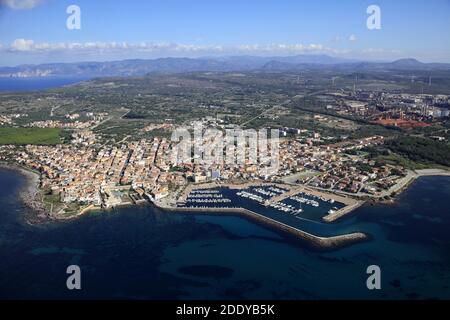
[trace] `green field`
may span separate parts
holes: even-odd
[[[15,145],[24,145],[28,144],[41,145],[53,145],[61,143],[60,133],[61,135],[61,129],[57,128],[20,128],[4,127],[0,127],[0,145],[6,145],[10,144]]]

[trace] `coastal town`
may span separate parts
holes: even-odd
[[[324,312],[314,301],[339,301],[329,313],[357,314],[341,301],[419,301],[450,300],[450,43],[450,0],[426,1],[292,1],[190,1],[0,0],[0,19],[4,30],[0,37],[0,300],[124,301],[131,300],[147,301],[146,313],[172,318],[288,318],[307,314],[301,302],[306,300],[316,315]],[[127,315],[135,310],[124,305]],[[112,312],[123,307],[116,302]]]
[[[383,89],[367,89],[373,80],[334,80],[331,89],[323,83],[330,75],[316,71],[294,75],[288,73],[259,75],[251,73],[160,75],[130,82],[122,78],[94,80],[54,92],[42,92],[31,95],[4,95],[1,105],[6,112],[0,113],[0,162],[19,168],[28,175],[36,186],[21,195],[23,199],[42,219],[71,219],[91,211],[108,212],[123,206],[150,205],[169,211],[217,213],[236,212],[264,224],[273,225],[323,248],[368,239],[364,234],[349,234],[337,239],[319,237],[304,231],[302,223],[330,224],[353,212],[364,203],[390,202],[416,178],[423,175],[448,175],[448,115],[450,95],[400,91],[388,81]]]
[[[179,197],[190,183],[200,188],[204,184],[214,182],[222,184],[233,183],[263,182],[301,184],[309,187],[352,196],[365,197],[378,196],[386,192],[408,173],[404,168],[392,166],[380,166],[357,152],[365,148],[382,144],[384,137],[376,136],[355,140],[346,140],[339,143],[315,145],[314,138],[296,139],[282,139],[279,148],[279,169],[271,175],[261,172],[262,168],[256,164],[226,164],[206,166],[189,161],[176,165],[171,162],[172,149],[176,143],[164,138],[126,142],[114,147],[98,146],[95,135],[87,129],[73,134],[71,142],[63,145],[49,146],[28,145],[22,148],[11,146],[2,147],[2,158],[7,152],[14,153],[15,161],[19,164],[41,174],[41,187],[49,196],[42,199],[53,199],[50,208],[52,216],[64,216],[76,207],[80,210],[87,207],[108,208],[127,204],[138,203],[148,200],[163,206],[176,206]],[[321,135],[312,134],[317,142]]]

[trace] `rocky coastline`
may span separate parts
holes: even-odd
[[[33,213],[33,217],[30,217],[29,222],[37,220],[41,220],[48,219],[49,217],[40,198],[40,182],[41,184],[40,174],[29,169],[23,167],[19,165],[6,162],[0,162],[0,169],[8,170],[16,172],[22,176],[25,180],[25,182],[21,189],[18,192],[18,196],[21,201],[24,205],[27,208]]]

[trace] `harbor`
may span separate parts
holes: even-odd
[[[122,207],[107,214],[87,214],[80,218],[62,223],[53,222],[51,228],[35,227],[16,222],[23,206],[19,198],[13,203],[10,198],[28,184],[17,172],[3,170],[3,182],[2,230],[4,247],[2,254],[2,270],[15,276],[5,278],[0,289],[4,296],[24,298],[48,296],[53,297],[62,283],[48,286],[54,279],[54,269],[65,270],[68,258],[82,257],[83,264],[92,266],[92,276],[101,280],[113,277],[121,270],[135,276],[136,282],[125,279],[116,286],[134,297],[148,297],[149,282],[159,278],[158,287],[172,285],[175,291],[181,288],[196,293],[198,289],[190,281],[186,284],[167,280],[167,274],[179,276],[178,269],[191,265],[215,265],[232,269],[240,276],[236,281],[253,279],[255,270],[260,273],[262,288],[274,288],[278,294],[288,289],[294,293],[307,282],[314,283],[307,294],[328,298],[334,295],[338,299],[341,291],[328,288],[330,278],[336,279],[342,289],[359,273],[364,274],[370,256],[386,268],[394,270],[393,275],[388,275],[386,281],[401,280],[401,287],[386,286],[384,290],[390,297],[401,298],[410,293],[408,288],[415,287],[421,296],[427,298],[449,298],[449,290],[442,287],[442,278],[446,272],[449,217],[445,204],[449,194],[447,177],[423,177],[414,182],[398,201],[396,206],[381,204],[359,208],[355,219],[350,224],[346,221],[328,226],[339,233],[361,231],[372,236],[362,242],[350,242],[344,238],[320,240],[331,236],[312,237],[292,231],[284,231],[279,223],[273,225],[265,224],[266,219],[256,220],[235,210],[196,209],[160,210],[150,205]],[[228,284],[211,276],[206,283],[216,285],[220,294],[226,289],[235,287],[235,282]],[[106,281],[92,288],[94,293],[108,298],[110,282]],[[372,296],[374,292],[359,291],[350,286],[351,298],[359,299]],[[245,296],[249,298],[272,297],[263,290],[252,290]],[[118,256],[112,245],[120,249],[120,257],[135,262],[110,265]],[[403,210],[404,206],[410,206],[422,213],[422,220]],[[22,262],[38,258],[34,268],[22,268]],[[156,260],[148,252],[162,248]],[[331,250],[334,241],[334,249],[344,245],[353,246],[342,250]],[[425,217],[439,217],[440,221],[425,220]],[[406,227],[414,231],[406,235],[402,232]],[[66,297],[70,298],[73,293],[66,289]],[[421,197],[430,198],[430,202],[423,201]],[[401,233],[402,238],[390,238]],[[354,241],[358,238],[354,234],[350,239]],[[424,267],[419,270],[415,269],[418,264]],[[321,233],[305,232],[316,236]],[[424,279],[429,281],[424,289]],[[306,250],[311,246],[318,250]],[[223,297],[212,293],[211,297]],[[158,298],[164,298],[158,291]],[[431,236],[438,241],[430,241]],[[36,288],[41,282],[43,287]],[[99,289],[108,288],[108,292]],[[62,242],[55,246],[55,241]],[[135,284],[141,285],[137,290]]]
[[[347,234],[336,234],[326,225],[334,220],[328,217],[341,217],[351,211],[351,206],[357,203],[343,197],[314,190],[297,185],[269,183],[262,183],[227,185],[221,185],[217,183],[209,183],[202,185],[191,185],[178,197],[177,206],[172,206],[156,203],[161,208],[172,211],[210,213],[217,214],[221,213],[234,215],[235,214],[242,215],[272,228],[300,239],[307,242],[314,247],[326,250],[370,239],[367,234],[356,232],[351,232]]]
[[[319,220],[328,223],[334,222],[344,217],[363,204],[365,202],[353,198],[317,190],[302,185],[258,182],[259,183],[253,183],[222,185],[218,183],[211,183],[200,185],[189,185],[180,196],[177,202],[179,206],[187,205],[193,207],[197,204],[207,204],[224,207],[231,205],[232,201],[225,197],[219,195],[218,189],[223,189],[236,190],[235,195],[238,197],[237,202],[241,201],[238,199],[248,200],[275,211],[286,213],[294,216],[298,219],[313,218],[313,220]]]
[[[172,212],[193,213],[198,214],[202,213],[207,214],[220,214],[239,215],[245,217],[262,225],[272,228],[286,236],[302,242],[311,248],[320,251],[330,251],[370,240],[370,236],[362,232],[354,232],[346,234],[327,237],[315,235],[279,221],[270,218],[266,216],[244,208],[225,208],[203,207],[159,207],[162,209]]]

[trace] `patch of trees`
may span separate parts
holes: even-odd
[[[384,145],[394,152],[414,161],[421,162],[434,163],[446,166],[450,166],[450,145],[446,142],[441,142],[419,137],[402,136],[395,139],[390,140]]]
[[[138,113],[134,111],[130,111],[125,117],[124,115],[124,118],[129,119],[145,119],[145,116],[142,114]]]

